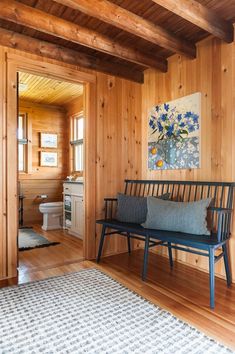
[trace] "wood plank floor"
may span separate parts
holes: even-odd
[[[149,263],[148,278],[146,282],[141,281],[140,275],[142,270],[143,250],[138,250],[129,255],[127,253],[103,258],[99,266],[93,261],[75,261],[53,266],[58,262],[57,255],[54,262],[51,255],[50,263],[52,265],[43,266],[43,262],[37,267],[33,256],[28,264],[21,258],[21,266],[24,267],[24,273],[19,278],[19,283],[47,278],[52,276],[56,276],[71,272],[78,271],[85,268],[97,268],[105,272],[124,285],[139,294],[153,303],[163,308],[168,310],[179,318],[193,325],[207,334],[234,349],[235,349],[235,285],[227,289],[224,279],[216,278],[216,306],[215,310],[210,310],[209,305],[209,282],[207,274],[180,263],[175,263],[173,271],[170,268],[167,258],[151,253],[149,259]],[[61,235],[62,238],[66,236]]]
[[[83,260],[83,242],[79,238],[69,235],[65,230],[46,231],[42,230],[40,225],[33,225],[34,231],[46,237],[49,241],[56,242],[60,242],[60,244],[58,245],[48,247],[32,249],[33,250],[23,251],[19,252],[19,265],[18,269],[19,273],[19,282],[24,282],[28,281],[29,277],[29,273],[37,271],[42,271],[51,268],[59,267],[60,266],[77,262]]]

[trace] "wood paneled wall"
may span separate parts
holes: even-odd
[[[103,209],[104,205],[103,198],[116,196],[118,191],[124,191],[124,178],[135,178],[137,179],[141,177],[141,85],[98,73],[97,80],[97,131],[96,135],[97,139],[97,155],[96,159],[97,167],[96,202],[97,218],[103,217]],[[112,254],[118,252],[126,251],[126,241],[119,237],[114,237],[105,245],[104,254]],[[97,228],[98,236],[101,228]],[[98,243],[99,237],[96,238]]]
[[[95,246],[95,235],[97,243],[99,236],[99,230],[95,233],[95,219],[99,217],[103,216],[103,198],[108,195],[115,196],[117,192],[123,190],[123,182],[124,178],[140,178],[141,172],[141,85],[111,76],[96,73],[76,67],[45,59],[35,55],[31,55],[15,50],[0,47],[3,53],[2,61],[0,61],[0,70],[5,69],[5,56],[19,56],[14,60],[26,62],[32,60],[36,60],[38,64],[43,63],[42,71],[47,65],[54,64],[59,65],[60,69],[52,67],[50,67],[50,74],[58,76],[60,73],[68,78],[75,78],[71,74],[70,70],[78,70],[82,82],[88,82],[84,102],[86,102],[86,111],[89,117],[85,117],[86,121],[85,141],[87,146],[93,146],[93,148],[86,151],[86,167],[93,165],[93,169],[86,169],[85,178],[91,182],[86,189],[95,190],[94,198],[91,198],[92,194],[86,190],[86,203],[85,207],[86,211],[86,228],[88,231],[87,238],[89,241],[85,242],[85,254],[94,257],[96,253]],[[16,261],[10,263],[11,258],[7,262],[7,254],[10,253],[10,248],[15,246],[16,235],[12,234],[10,242],[3,258],[3,265],[5,268],[0,276],[2,278],[16,275]],[[114,240],[110,245],[106,245],[105,253],[108,254],[119,252],[126,251],[126,243],[119,237]],[[6,242],[7,234],[5,231],[1,236],[2,243]],[[15,79],[12,75],[10,85],[15,88]],[[1,120],[5,111],[2,104],[0,108]],[[35,67],[30,63],[31,72],[35,73]],[[5,250],[0,242],[0,254]],[[4,157],[4,150],[1,149],[2,153]],[[6,270],[6,263],[8,267]]]
[[[62,183],[69,171],[68,157],[69,149],[69,122],[64,108],[50,105],[44,105],[26,101],[20,100],[19,105],[19,113],[27,113],[28,121],[32,133],[30,138],[28,150],[32,150],[32,161],[28,163],[32,165],[28,173],[20,173],[19,177],[21,192],[25,196],[24,203],[24,224],[27,225],[34,223],[42,222],[42,215],[39,211],[39,204],[43,201],[37,196],[44,194],[48,195],[46,202],[62,200]],[[40,167],[40,151],[56,151],[58,154],[58,167]],[[40,132],[48,132],[57,134],[58,142],[58,148],[56,149],[40,148]]]
[[[63,106],[65,108],[67,117],[70,117],[74,115],[75,114],[82,112],[84,109],[84,95],[82,95],[72,100],[68,103]]]
[[[142,177],[150,179],[191,180],[226,181],[235,181],[235,72],[235,44],[226,44],[217,39],[209,38],[198,44],[198,50],[197,59],[190,60],[177,55],[173,56],[169,59],[169,68],[166,74],[161,73],[151,70],[146,71],[145,76],[145,82],[142,88],[142,109],[143,129],[142,134],[143,140],[143,147],[142,154],[143,158],[142,171]],[[148,113],[152,106],[158,103],[164,102],[194,93],[195,92],[202,92],[201,146],[202,152],[201,168],[189,170],[149,171],[147,167],[147,119]],[[178,251],[174,254],[178,260],[206,270],[208,269],[208,261],[206,257],[202,257]],[[233,280],[235,282],[235,227],[233,227],[233,232],[230,244],[230,256],[232,264]],[[217,262],[216,269],[218,275],[224,275],[224,269],[223,262]],[[161,248],[159,252],[164,252]]]
[[[94,219],[103,216],[103,197],[108,196],[115,196],[117,192],[123,190],[123,179],[129,178],[171,179],[190,180],[235,180],[235,165],[234,161],[235,145],[233,137],[235,132],[234,119],[234,82],[235,78],[234,69],[235,65],[234,44],[225,44],[215,39],[208,39],[198,44],[198,54],[197,59],[193,60],[186,59],[180,56],[174,56],[169,59],[169,71],[165,74],[150,70],[145,73],[145,85],[136,84],[125,80],[102,74],[95,73],[96,82],[86,94],[85,101],[91,101],[91,96],[96,98],[89,107],[92,118],[89,122],[86,133],[86,141],[93,142],[95,147],[86,152],[87,154],[86,165],[90,161],[95,161],[94,170],[86,170],[86,176],[92,184],[86,187],[95,187],[95,198],[89,201],[86,206],[87,224],[91,225],[90,231],[94,229]],[[148,172],[147,167],[147,115],[150,108],[155,104],[186,95],[198,91],[202,92],[202,167],[197,170],[168,171],[162,172]],[[206,259],[189,254],[179,253],[176,256],[179,260],[203,269],[207,269]],[[111,240],[110,244],[105,244],[105,255],[126,250],[126,242],[118,237]],[[29,58],[46,63],[55,63],[51,60],[47,60],[36,56],[5,49],[4,52],[21,54],[22,60]],[[235,238],[233,233],[230,252],[233,265],[233,278],[235,275],[235,260],[234,256]],[[0,245],[0,253],[4,251],[5,234],[3,233]],[[68,69],[75,69],[71,66],[60,64],[61,69],[69,74]],[[221,262],[216,268],[219,275],[223,275],[223,267]],[[98,242],[99,228],[96,228],[96,243]],[[84,73],[84,79],[89,71],[76,68]],[[5,64],[3,55],[0,71]],[[4,110],[0,108],[1,120],[4,114]],[[89,248],[96,248],[89,240]],[[86,237],[93,237],[93,231]],[[2,273],[4,277],[4,260]],[[1,220],[5,217],[2,213]]]

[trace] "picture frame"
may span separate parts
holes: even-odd
[[[40,144],[41,148],[57,148],[58,146],[58,137],[56,133],[45,133],[41,132],[40,135]]]
[[[43,167],[57,167],[58,165],[58,153],[56,152],[47,152],[43,151],[41,152],[40,153],[40,166]]]

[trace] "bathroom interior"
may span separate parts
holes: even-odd
[[[83,259],[83,229],[84,217],[83,158],[84,150],[83,146],[84,126],[84,88],[82,84],[62,81],[29,73],[19,72],[18,77],[18,180],[19,202],[19,231],[18,238],[19,258],[18,277],[27,277],[29,272],[33,272],[60,266]]]

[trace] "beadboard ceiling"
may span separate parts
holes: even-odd
[[[61,81],[45,77],[34,75],[27,73],[19,72],[19,83],[27,85],[27,89],[24,91],[19,90],[19,99],[30,101],[35,103],[51,105],[62,106],[83,94],[83,85],[74,84],[69,82]]]

